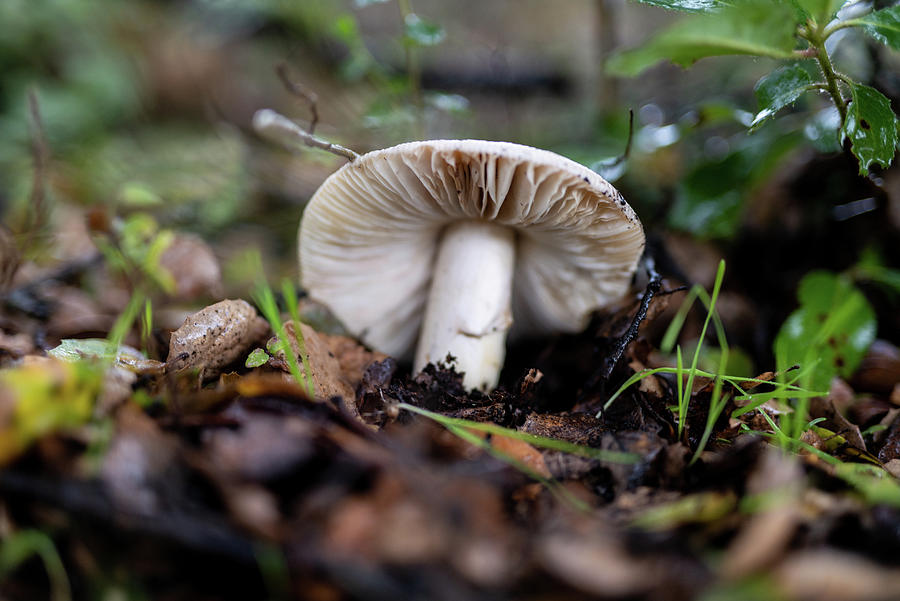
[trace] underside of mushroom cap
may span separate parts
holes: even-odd
[[[324,182],[306,207],[300,229],[299,252],[302,285],[313,299],[325,303],[347,327],[372,347],[402,358],[411,355],[422,320],[437,244],[446,225],[461,220],[485,220],[514,229],[517,234],[513,298],[514,334],[557,331],[572,332],[583,328],[591,311],[617,300],[626,292],[644,246],[643,227],[631,208],[609,183],[584,166],[550,152],[511,143],[474,140],[439,140],[409,143],[365,154],[337,171]]]

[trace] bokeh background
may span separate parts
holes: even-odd
[[[261,250],[269,278],[296,277],[295,233],[305,201],[343,159],[308,147],[286,150],[256,136],[249,124],[256,109],[271,107],[306,125],[312,116],[309,104],[286,89],[275,70],[283,63],[291,79],[316,95],[317,134],[361,152],[417,138],[480,138],[512,141],[550,149],[598,169],[614,181],[641,216],[665,267],[685,280],[710,286],[719,257],[730,261],[723,311],[733,315],[739,342],[756,363],[770,363],[773,334],[793,306],[796,281],[812,268],[846,269],[868,252],[886,264],[897,266],[900,180],[896,169],[861,178],[851,157],[841,152],[834,129],[837,116],[825,98],[810,96],[751,136],[746,127],[756,109],[753,86],[775,63],[741,57],[706,58],[687,70],[663,63],[632,80],[606,76],[603,63],[613,51],[638,44],[676,16],[656,7],[615,0],[376,1],[372,0],[222,0],[162,1],[4,0],[0,5],[0,206],[4,224],[18,237],[29,236],[28,259],[47,268],[92,251],[85,232],[98,211],[106,220],[145,211],[163,227],[198,234],[211,244],[223,268],[226,296],[244,296],[256,274],[246,256]],[[895,99],[900,95],[899,57],[849,30],[835,37],[837,65]],[[897,320],[883,291],[873,290],[883,335],[897,340]],[[37,234],[28,231],[37,185],[47,219]],[[630,111],[635,115],[629,160],[610,166],[628,145]],[[411,36],[403,17],[413,10],[419,21]]]

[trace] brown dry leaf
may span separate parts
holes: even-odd
[[[301,324],[301,331],[305,353],[303,355],[308,363],[314,386],[316,399],[327,399],[337,396],[343,399],[348,407],[355,407],[355,388],[350,380],[344,374],[340,363],[330,349],[327,339],[305,324]],[[300,345],[295,334],[294,323],[289,320],[285,325],[285,333],[297,357],[301,355]],[[278,352],[279,357],[283,357],[283,351]],[[287,364],[282,363],[285,369]]]
[[[803,472],[798,462],[784,456],[778,449],[768,447],[747,482],[748,493],[764,500],[765,507],[752,515],[742,527],[730,545],[721,567],[722,574],[727,579],[737,580],[777,563],[785,552],[801,519],[801,511],[797,502],[802,491]]]
[[[900,570],[885,568],[853,554],[829,550],[799,552],[788,556],[774,569],[773,576],[780,590],[790,599],[818,601],[895,601],[900,590]]]
[[[355,340],[345,336],[316,333],[324,339],[330,351],[339,362],[344,378],[356,389],[362,381],[365,373],[369,366],[376,362],[381,362],[388,358],[388,355],[377,351],[373,352],[367,350]]]
[[[900,459],[900,409],[894,409],[889,412],[881,422],[881,424],[887,426],[887,429],[877,433],[876,438],[876,444],[880,446],[877,453],[878,460],[885,463],[895,459]]]
[[[853,377],[853,384],[856,389],[885,394],[889,394],[900,381],[900,348],[887,341],[879,339],[873,342],[864,356]]]
[[[278,506],[278,499],[270,492],[264,488],[255,484],[243,483],[237,484],[231,483],[221,488],[222,493],[230,515],[235,521],[254,535],[276,541],[283,530],[280,528],[281,516]]]
[[[551,475],[543,456],[540,452],[527,442],[517,439],[495,434],[491,436],[490,442],[493,448],[519,461],[527,466],[539,475],[549,478]]]
[[[371,492],[364,496],[351,497],[339,503],[328,517],[325,528],[325,546],[340,555],[355,557],[364,557],[397,563],[418,563],[434,561],[441,557],[446,556],[452,537],[438,507],[425,504],[419,495],[413,494],[406,483],[396,474],[382,473]]]
[[[204,449],[217,478],[238,481],[264,482],[286,476],[309,461],[315,453],[314,444],[316,429],[311,423],[297,416],[279,416],[247,411],[233,405],[223,413],[234,418],[241,425],[236,428],[211,429],[204,433],[203,439]]]
[[[820,425],[845,438],[850,445],[859,450],[866,451],[866,446],[858,426],[848,421],[836,407],[835,398],[840,399],[844,393],[840,392],[841,387],[837,384],[837,389],[833,387],[828,398],[815,397],[810,400],[810,417],[815,418],[826,418]]]
[[[569,533],[544,536],[537,544],[538,559],[543,568],[564,582],[584,592],[605,597],[623,597],[641,594],[657,586],[657,572],[651,569],[647,562],[630,556],[619,544],[602,536],[583,537]]]
[[[308,325],[301,323],[301,330],[306,358],[313,381],[316,399],[326,399],[337,397],[343,399],[345,408],[359,418],[359,412],[356,401],[356,393],[369,366],[387,358],[385,354],[368,352],[354,340],[341,336],[332,336],[317,332]],[[300,345],[294,333],[294,322],[288,321],[285,325],[285,332],[296,354],[300,357]],[[272,364],[285,371],[289,369],[280,350]]]
[[[100,306],[96,300],[82,290],[71,286],[55,285],[46,287],[46,294],[53,299],[54,309],[47,325],[48,333],[52,336],[59,339],[77,337],[92,333],[106,333],[110,329],[115,318],[113,313]]]
[[[11,283],[19,267],[20,261],[20,256],[18,251],[12,234],[5,226],[0,225],[0,292],[5,291]]]
[[[185,234],[178,234],[160,257],[160,265],[171,274],[176,284],[173,296],[181,300],[190,300],[198,298],[214,298],[221,295],[223,286],[220,267],[217,259],[209,245],[199,237]]]
[[[126,405],[117,414],[117,432],[103,459],[100,475],[115,504],[129,513],[150,516],[157,514],[161,508],[160,491],[172,486],[174,473],[171,467],[176,458],[179,444],[174,436],[160,431],[155,422],[135,406]]]
[[[257,315],[256,311],[247,301],[239,300],[224,300],[209,306],[188,317],[180,328],[171,334],[167,363],[167,370],[174,371],[195,368],[205,377],[213,376],[223,367],[245,355],[249,348],[261,339],[268,330],[268,323]]]
[[[892,459],[883,465],[886,471],[887,471],[896,478],[900,478],[900,459]]]
[[[111,414],[113,410],[127,401],[132,393],[132,388],[138,377],[136,372],[118,365],[113,365],[104,373],[103,386],[94,408],[95,415],[102,416]]]
[[[9,334],[0,329],[0,354],[4,353],[10,355],[15,358],[18,358],[28,354],[34,352],[35,348],[32,337],[25,333]]]
[[[544,414],[532,412],[528,414],[520,430],[527,433],[554,439],[563,440],[576,444],[592,446],[597,444],[605,430],[600,420],[589,414]]]

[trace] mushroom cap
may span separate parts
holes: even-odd
[[[514,321],[511,333],[574,332],[584,328],[591,312],[621,298],[628,288],[645,244],[643,227],[632,209],[613,186],[585,166],[548,151],[511,143],[475,140],[435,140],[407,143],[365,154],[340,168],[321,185],[305,209],[299,233],[299,255],[302,285],[313,299],[325,303],[344,324],[370,346],[398,357],[409,357],[414,349],[428,294],[434,259],[443,228],[457,220],[481,220],[512,228],[517,232],[512,308]]]

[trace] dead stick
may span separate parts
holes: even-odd
[[[285,87],[289,92],[305,101],[309,106],[311,114],[311,119],[307,131],[312,136],[319,119],[317,104],[318,98],[316,94],[298,82],[291,79],[288,73],[287,64],[281,63],[276,68],[276,72]]]
[[[45,202],[46,198],[45,187],[46,170],[49,160],[49,152],[38,102],[37,95],[34,89],[30,89],[27,96],[31,125],[31,149],[34,166],[32,188],[29,201],[30,208],[26,224],[25,239],[21,247],[23,254],[27,253],[37,235],[37,231],[43,226],[46,220],[45,209]]]
[[[604,358],[601,368],[594,373],[588,382],[587,387],[592,389],[598,382],[607,382],[615,366],[621,358],[629,344],[637,337],[639,327],[646,316],[651,299],[660,292],[662,284],[662,278],[656,270],[653,258],[647,255],[644,259],[644,266],[649,276],[649,280],[637,311],[625,333],[614,341],[612,351]]]
[[[359,154],[345,147],[333,143],[308,133],[288,118],[270,109],[261,109],[254,114],[253,121],[253,127],[260,135],[283,144],[291,145],[300,143],[310,147],[318,148],[345,158],[351,161],[355,160]]]

